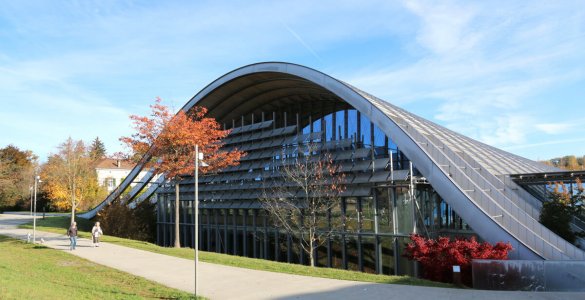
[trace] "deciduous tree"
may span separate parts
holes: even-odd
[[[20,202],[24,202],[29,198],[30,192],[30,187],[32,184],[37,157],[30,151],[24,151],[13,145],[9,145],[4,148],[0,149],[0,207],[12,207]]]
[[[298,237],[302,248],[309,255],[311,267],[316,265],[315,250],[329,239],[333,232],[339,229],[344,225],[342,220],[330,217],[331,211],[340,206],[340,196],[344,189],[343,183],[344,175],[339,172],[340,167],[335,164],[330,154],[322,151],[316,142],[298,146],[300,150],[290,158],[283,154],[282,163],[276,171],[281,175],[267,183],[262,199],[263,207],[270,215],[277,226],[287,231],[290,235]]]
[[[153,169],[154,173],[163,174],[175,182],[175,247],[180,247],[179,220],[179,182],[183,176],[194,173],[195,144],[199,146],[200,151],[206,155],[205,161],[208,166],[199,168],[202,173],[209,172],[238,164],[243,153],[237,150],[227,151],[221,150],[222,140],[229,134],[229,130],[222,130],[220,124],[214,119],[206,116],[207,108],[195,106],[187,113],[181,110],[174,116],[167,106],[161,104],[161,99],[157,98],[155,104],[151,105],[152,116],[141,116],[131,115],[130,118],[133,122],[133,126],[136,132],[129,137],[120,138],[131,150],[130,156],[136,159],[141,159],[148,153],[152,158],[146,162],[145,166]]]
[[[100,187],[97,181],[97,175],[92,161],[82,140],[75,141],[70,137],[58,147],[59,151],[55,154],[50,155],[47,161],[42,167],[41,176],[43,181],[42,188],[49,199],[51,205],[59,210],[64,210],[71,209],[71,222],[75,217],[75,211],[84,204],[104,196],[104,189]]]
[[[585,169],[585,156],[579,157],[574,156],[576,155],[569,155],[555,158],[549,160],[541,161],[542,163],[563,169],[568,170],[581,170]]]

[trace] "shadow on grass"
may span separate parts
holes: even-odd
[[[35,245],[31,248],[37,250],[46,250],[51,249],[51,248],[41,245]]]

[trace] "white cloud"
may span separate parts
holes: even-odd
[[[425,5],[426,2],[418,1],[406,1],[405,6],[420,18],[421,22],[420,29],[416,40],[422,45],[437,54],[447,54],[451,55],[454,52],[461,52],[473,48],[479,37],[473,32],[469,30],[469,22],[473,19],[476,14],[476,9],[469,6],[450,5],[446,3],[441,2],[434,5]]]
[[[547,134],[560,134],[565,133],[569,130],[573,129],[576,125],[577,124],[563,123],[542,123],[538,124],[535,124],[535,127],[539,130]]]
[[[551,114],[546,108],[551,103],[538,97],[541,93],[561,84],[583,80],[585,76],[585,58],[583,54],[585,47],[585,7],[576,3],[561,4],[492,2],[487,3],[406,1],[405,5],[418,19],[415,41],[418,42],[409,48],[417,58],[413,64],[364,69],[347,81],[371,93],[396,104],[407,107],[413,112],[426,107],[425,103],[431,102],[439,111],[422,116],[436,120],[450,128],[495,146],[506,146],[524,143],[537,130],[547,130],[547,126],[534,127],[535,120]]]

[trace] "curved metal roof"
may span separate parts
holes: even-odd
[[[560,238],[537,222],[538,208],[532,196],[520,189],[506,175],[513,174],[552,171],[556,169],[509,153],[464,136],[406,111],[318,71],[303,66],[287,63],[269,62],[248,65],[228,73],[208,85],[191,99],[182,109],[186,111],[197,105],[208,107],[210,115],[221,122],[230,123],[232,119],[237,119],[257,111],[269,111],[303,103],[307,105],[318,102],[322,111],[333,111],[341,105],[349,105],[364,114],[398,145],[401,150],[430,182],[433,187],[466,221],[484,239],[492,242],[509,241],[513,243],[516,257],[558,259],[585,259],[585,253]],[[133,172],[121,186],[122,190],[126,188],[138,172]]]

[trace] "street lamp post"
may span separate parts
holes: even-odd
[[[33,214],[33,186],[31,186],[29,187],[30,195],[30,215],[32,218]]]
[[[199,152],[199,147],[197,143],[195,146],[195,181],[194,179],[195,185],[195,190],[194,213],[194,248],[195,256],[194,260],[195,264],[195,278],[194,282],[195,284],[194,291],[196,297],[198,287],[197,283],[198,279],[197,272],[198,274],[198,253],[199,235],[198,231],[199,227],[198,209],[199,211],[198,188],[198,177],[199,173],[198,170],[199,166],[205,167],[209,166],[203,160],[204,154]]]
[[[40,176],[38,175],[36,175],[34,179],[34,205],[33,224],[33,244],[37,243],[36,242],[36,214],[37,208],[36,210],[37,197],[37,193],[38,183],[42,181],[40,181]]]
[[[197,144],[195,146],[195,176],[194,174],[195,189],[194,194],[195,192],[194,209],[194,255],[195,271],[194,288],[195,296],[197,296],[197,284],[198,278],[197,274],[198,268],[198,241],[199,237],[198,232],[198,175],[199,162],[200,158],[199,148]],[[202,152],[201,155],[202,157]]]

